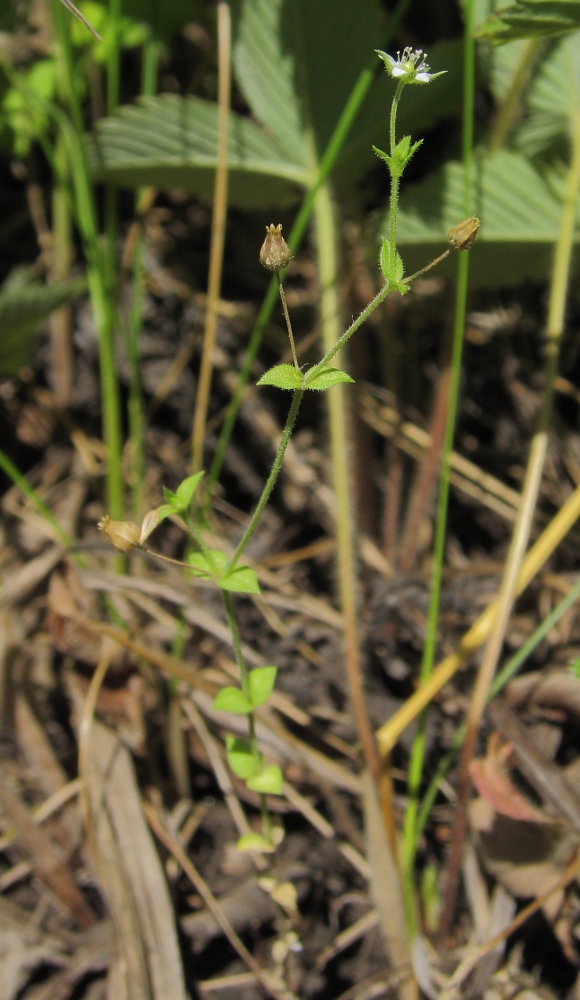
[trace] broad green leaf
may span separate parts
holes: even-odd
[[[554,242],[560,227],[562,178],[556,171],[540,173],[522,155],[503,151],[481,159],[475,164],[476,194],[474,209],[482,222],[477,241],[471,250],[470,281],[481,286],[511,286],[528,279],[542,280],[550,272]],[[448,230],[463,219],[463,177],[461,163],[449,162],[440,172],[408,190],[401,198],[398,231],[398,240],[409,274],[422,267],[446,247]],[[451,256],[437,272],[448,275],[454,274],[455,264]],[[381,228],[388,228],[386,216]]]
[[[319,369],[310,379],[308,372],[305,374],[304,387],[309,390],[323,391],[341,383],[354,383],[354,379],[344,371],[329,366]]]
[[[246,784],[250,790],[264,794],[282,795],[283,777],[280,768],[276,765],[266,765],[256,774],[247,780]]]
[[[46,284],[30,283],[28,271],[19,269],[17,273],[13,273],[0,289],[0,375],[6,376],[15,374],[19,369],[32,360],[34,350],[38,342],[38,331],[41,324],[48,318],[52,311],[70,301],[86,289],[86,282],[84,278]]]
[[[213,707],[215,710],[229,712],[235,714],[249,714],[252,710],[253,706],[246,698],[240,689],[231,686],[227,686],[220,691],[214,700]]]
[[[260,771],[263,765],[263,761],[261,755],[255,756],[249,743],[239,738],[228,736],[226,739],[226,749],[228,762],[231,769],[236,775],[244,780],[249,779]]]
[[[248,851],[254,851],[262,853],[271,853],[275,850],[275,846],[262,835],[255,833],[252,833],[241,836],[236,844],[237,850],[241,852]]]
[[[165,94],[158,97],[143,98],[135,105],[121,107],[116,114],[97,123],[95,134],[88,147],[91,170],[95,180],[107,180],[132,188],[149,185],[164,189],[180,187],[204,195],[213,195],[218,130],[217,105],[202,100]],[[289,157],[279,148],[274,139],[266,134],[251,120],[231,111],[228,150],[229,174],[228,191],[230,204],[247,209],[255,209],[273,206],[280,208],[294,203],[301,198],[301,190],[308,180],[304,167],[296,158]]]
[[[335,126],[362,70],[373,65],[376,58],[374,51],[383,33],[384,20],[378,0],[365,0],[363,17],[359,0],[333,0],[332,7],[324,0],[234,0],[232,7],[234,18],[234,38],[233,59],[237,83],[256,117],[276,139],[288,156],[299,159],[308,175],[308,186],[317,174],[317,164],[326,148]],[[363,128],[368,130],[369,116],[373,127],[366,134],[366,144],[361,142],[357,124],[351,127],[345,165],[337,163],[335,173],[347,172],[350,183],[372,164],[371,141],[376,140],[381,128],[386,128],[389,88],[385,75],[378,85],[380,100],[371,100]]]
[[[189,510],[192,498],[205,472],[202,471],[186,478],[178,487],[176,491],[176,498],[184,512]]]
[[[256,667],[250,671],[249,678],[250,696],[253,708],[264,703],[270,695],[274,687],[277,673],[277,668],[273,666]]]
[[[257,577],[255,573],[251,568],[242,565],[235,568],[221,576],[218,580],[218,584],[221,589],[230,592],[256,594],[260,594],[260,589]]]
[[[284,389],[293,390],[300,388],[302,384],[302,375],[292,364],[280,364],[267,371],[258,381],[257,385],[262,386],[269,385]]]
[[[526,117],[514,136],[514,145],[529,157],[535,156],[555,146],[557,157],[566,156],[569,145],[569,138],[578,110],[578,88],[580,77],[580,33],[578,32],[564,38],[552,47],[536,69],[525,97]]]
[[[506,7],[492,16],[482,25],[478,27],[475,33],[477,37],[491,39],[496,42],[511,41],[515,39],[553,36],[567,32],[577,31],[580,27],[580,2],[576,0],[518,0],[515,4]]]

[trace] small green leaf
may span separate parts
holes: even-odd
[[[573,676],[580,680],[580,657],[572,661],[569,665],[569,669]]]
[[[163,487],[163,492],[166,502],[171,508],[173,512],[178,513],[179,511],[179,502],[176,493],[170,490],[166,487]]]
[[[231,686],[227,686],[220,691],[214,700],[213,707],[216,710],[229,712],[235,714],[248,714],[253,710],[253,705],[246,698],[240,689]]]
[[[376,155],[386,163],[390,171],[392,172],[395,165],[392,157],[388,154],[377,147],[373,145],[372,148]]]
[[[278,669],[274,666],[265,666],[253,669],[249,675],[250,700],[254,708],[265,702],[268,698],[274,686]]]
[[[263,760],[261,755],[254,755],[252,748],[248,742],[236,737],[228,736],[226,739],[226,745],[227,757],[229,765],[234,774],[244,780],[251,778],[261,771],[263,764]]]
[[[188,511],[193,496],[201,479],[203,478],[204,472],[202,471],[186,478],[178,487],[175,495],[184,512]]]
[[[157,508],[160,523],[168,517],[175,513],[173,505],[167,503]]]
[[[400,255],[397,251],[395,257],[394,279],[395,283],[399,284],[402,280],[404,275],[404,265]]]
[[[381,246],[379,256],[379,265],[383,275],[389,282],[394,276],[391,261],[391,245],[389,239],[382,237],[381,240]]]
[[[266,765],[254,776],[245,782],[250,790],[265,794],[282,795],[283,777],[280,768],[274,764]]]
[[[257,594],[261,593],[257,577],[254,571],[246,566],[236,566],[233,570],[229,571],[218,579],[218,584],[221,589],[231,592]]]
[[[304,389],[322,391],[341,383],[354,383],[354,379],[346,373],[330,366],[326,366],[318,370],[309,379],[309,373],[307,372],[304,377]]]
[[[213,579],[226,568],[228,561],[227,555],[220,550],[213,550],[209,550],[212,562],[204,553],[199,552],[191,553],[187,556],[187,561],[196,576],[207,579],[208,578]]]
[[[263,836],[257,833],[251,833],[240,837],[236,844],[237,850],[241,852],[246,851],[254,851],[264,853],[272,853],[275,849],[274,845]]]
[[[259,380],[257,384],[260,386],[269,385],[284,389],[293,390],[300,388],[302,383],[302,374],[292,364],[282,364],[274,367],[267,371]]]

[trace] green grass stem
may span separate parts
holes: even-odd
[[[451,464],[459,392],[467,296],[469,256],[466,252],[459,255],[455,308],[449,393],[442,454],[440,483],[438,492],[427,626],[420,671],[420,683],[424,684],[431,675],[435,660],[442,576],[444,563]],[[411,749],[408,774],[408,798],[403,827],[403,881],[406,916],[411,940],[417,935],[414,876],[417,841],[417,829],[420,787],[422,782],[425,753],[426,709],[418,719],[418,730]],[[471,193],[475,59],[474,45],[471,35],[473,16],[473,4],[470,0],[465,13],[463,103],[463,130],[462,145],[464,177],[464,212],[466,219],[471,213]]]

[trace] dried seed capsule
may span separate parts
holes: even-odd
[[[461,222],[452,228],[448,233],[448,241],[454,249],[467,250],[474,244],[480,224],[480,220],[475,216]]]
[[[281,234],[282,230],[282,224],[275,226],[271,223],[266,229],[266,237],[260,251],[260,261],[263,266],[269,270],[277,273],[282,269],[287,266],[291,258],[291,253],[284,239]]]
[[[107,514],[98,523],[98,528],[105,532],[114,547],[119,551],[126,554],[139,545],[141,532],[140,527],[132,522],[128,522],[112,521]]]

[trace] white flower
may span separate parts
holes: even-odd
[[[402,53],[397,52],[397,59],[380,50],[375,50],[384,63],[387,70],[393,78],[406,83],[416,83],[423,84],[427,83],[446,72],[432,73],[421,49],[413,50],[407,46]]]

